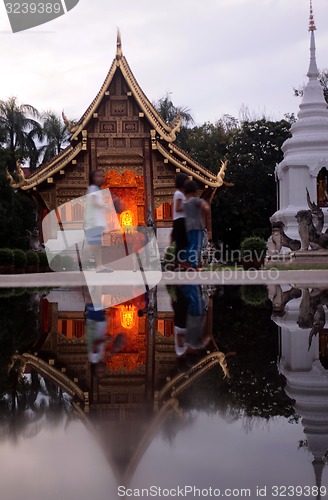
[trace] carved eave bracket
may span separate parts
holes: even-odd
[[[82,150],[86,151],[87,149],[87,144],[88,134],[87,130],[82,130]]]
[[[156,134],[156,130],[152,129],[151,131],[150,129],[151,145],[152,150],[156,150],[157,148]]]

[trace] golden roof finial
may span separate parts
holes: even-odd
[[[312,0],[310,0],[310,10],[309,27],[309,31],[315,31],[316,29],[316,27],[314,19],[313,11]]]
[[[116,58],[119,59],[122,57],[122,49],[121,34],[119,28],[117,30],[117,45],[116,54]]]

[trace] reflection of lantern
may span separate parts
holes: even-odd
[[[134,216],[132,211],[128,210],[127,210],[123,212],[122,213],[120,217],[121,221],[121,226],[125,227],[129,226],[129,227],[133,226],[133,222]]]
[[[133,305],[121,305],[120,307],[119,305],[120,312],[121,326],[126,329],[131,329],[135,326],[136,320],[136,307]]]

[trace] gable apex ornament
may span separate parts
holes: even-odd
[[[121,34],[119,28],[117,30],[117,42],[116,55],[116,59],[120,59],[121,58],[123,54],[122,51],[122,47]]]

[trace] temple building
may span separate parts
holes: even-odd
[[[297,121],[291,126],[291,137],[285,141],[282,147],[284,158],[276,168],[278,209],[271,218],[272,222],[280,221],[284,223],[286,233],[290,238],[299,239],[298,226],[295,216],[298,210],[308,210],[306,188],[309,192],[311,200],[321,207],[327,222],[328,208],[328,109],[324,94],[323,89],[318,79],[319,75],[316,59],[315,34],[316,27],[311,3],[309,28],[310,34],[310,63],[307,75],[309,80],[305,87]]]
[[[77,123],[70,122],[63,113],[64,120],[71,134],[69,146],[46,164],[42,165],[30,176],[19,183],[19,187],[30,194],[35,201],[38,208],[40,226],[45,215],[57,207],[73,199],[85,195],[90,171],[100,167],[105,173],[105,187],[124,200],[126,209],[121,216],[122,226],[152,225],[156,228],[158,241],[167,244],[172,223],[171,208],[176,172],[184,172],[199,184],[199,195],[207,188],[213,197],[216,189],[223,184],[225,166],[221,168],[219,174],[214,174],[195,161],[184,151],[175,145],[176,136],[180,129],[182,120],[179,114],[170,125],[165,122],[145,95],[136,80],[122,51],[121,38],[118,32],[116,54],[102,87],[93,101]],[[72,213],[66,214],[67,220],[78,223],[82,217],[79,208],[75,203]],[[206,225],[211,239],[211,217],[207,216]]]

